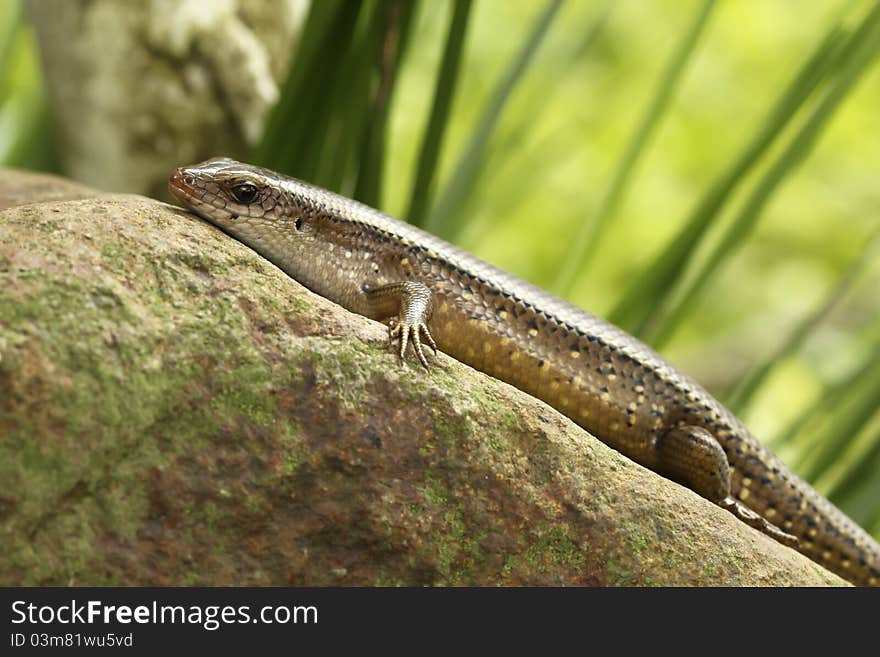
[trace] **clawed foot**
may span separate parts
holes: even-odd
[[[399,354],[402,361],[404,359],[407,347],[411,343],[416,354],[422,365],[427,369],[428,367],[428,362],[423,350],[422,338],[424,338],[435,354],[437,353],[437,349],[436,344],[426,324],[421,322],[413,324],[405,324],[398,321],[392,321],[389,325],[389,347],[393,346],[394,340],[399,338],[400,343]]]
[[[773,538],[781,543],[790,547],[796,548],[799,543],[798,538],[783,531],[768,521],[760,515],[731,497],[727,497],[718,504],[732,513],[743,522]]]

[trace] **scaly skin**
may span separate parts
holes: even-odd
[[[684,375],[648,347],[620,329],[425,232],[351,200],[279,174],[224,158],[176,170],[169,181],[172,193],[192,210],[260,253],[306,287],[352,311],[382,321],[396,316],[391,336],[401,339],[401,355],[410,341],[422,363],[427,364],[421,345],[426,342],[459,360],[523,390],[553,406],[612,447],[641,464],[685,484],[743,519],[854,583],[871,586],[880,583],[880,545],[838,509],[790,471],[722,405],[692,379]]]

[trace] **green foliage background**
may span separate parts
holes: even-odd
[[[863,525],[880,537],[880,348],[880,109],[880,5],[874,0],[785,0],[525,1],[323,0],[312,5],[281,99],[251,159],[348,194],[425,227],[501,266],[562,295],[642,337],[731,406],[764,442]],[[7,165],[55,168],[38,68],[26,22],[11,1],[3,4],[0,52],[0,156]]]

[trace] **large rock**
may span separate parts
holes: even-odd
[[[386,329],[308,292],[258,255],[183,210],[142,197],[100,194],[50,177],[5,171],[0,176],[0,287],[0,585],[440,585],[791,585],[842,584],[841,580],[795,552],[763,536],[695,494],[628,461],[541,402],[441,355],[429,372],[386,351]]]

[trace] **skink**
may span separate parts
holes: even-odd
[[[427,367],[426,348],[439,349],[465,363],[541,399],[629,458],[690,488],[743,520],[858,585],[880,585],[880,546],[869,534],[793,473],[697,382],[677,370],[651,349],[617,327],[430,234],[352,200],[280,174],[225,158],[217,158],[175,170],[169,181],[170,190],[185,206],[267,258],[304,286],[352,311],[379,321],[390,320],[390,336],[398,341],[401,358],[410,344],[420,362]]]

